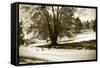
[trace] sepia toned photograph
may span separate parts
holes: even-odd
[[[18,38],[19,42],[18,49],[19,51],[18,56],[19,64],[29,64],[44,63],[63,62],[86,61],[97,60],[97,43],[96,39],[97,27],[97,17],[96,19],[97,9],[94,7],[75,6],[60,5],[36,4],[19,4],[18,9],[19,14],[19,18],[18,25],[19,23],[18,34]]]

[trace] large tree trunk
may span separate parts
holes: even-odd
[[[47,47],[50,49],[54,46],[58,45],[57,44],[57,37],[59,36],[52,36],[51,39],[51,44]]]
[[[51,44],[53,45],[57,45],[57,37],[53,37],[55,38],[51,39]]]
[[[58,24],[59,11],[59,7],[57,7],[57,12],[56,10],[57,13],[55,15],[55,10],[53,6],[52,5],[53,18],[53,25],[54,29],[53,27],[52,31],[50,31],[50,35],[51,43],[49,46],[49,49],[52,48],[52,47],[57,45],[57,40],[59,32],[58,28],[59,22]],[[51,32],[52,32],[52,33],[51,34]]]

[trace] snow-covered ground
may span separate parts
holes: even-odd
[[[67,40],[66,38],[61,39],[58,43],[62,44],[63,43],[81,42],[81,41],[95,40],[96,39],[96,33],[95,32],[89,32],[90,33],[86,32],[86,33],[78,34],[75,38],[68,38]],[[69,41],[70,39],[71,41]],[[66,40],[66,41],[65,40]],[[64,42],[63,41],[64,41]],[[68,42],[67,42],[68,41]]]
[[[44,48],[44,52],[41,48],[37,47],[32,48],[28,47],[20,47],[19,50],[19,55],[21,56],[28,57],[33,58],[31,57],[36,58],[43,59],[51,61],[69,61],[84,60],[91,60],[96,59],[96,50],[75,50],[61,49],[53,49],[49,50],[46,48]]]
[[[45,50],[43,50],[40,48],[35,46],[41,45],[41,46],[49,43],[43,42],[44,43],[40,42],[40,43],[32,44],[31,45],[27,47],[23,46],[19,47],[19,56],[22,57],[37,58],[47,60],[51,62],[64,61],[70,61],[85,60],[92,60],[96,59],[96,50],[89,50],[81,49],[83,50],[68,49],[55,49],[53,48],[49,50],[50,49],[44,48],[43,49]],[[86,32],[88,33],[83,33],[76,36],[78,37],[70,39],[71,40],[73,41],[69,41],[67,42],[67,40],[63,42],[62,41],[64,40],[60,40],[59,43],[66,43],[78,42],[82,41],[95,40],[96,38],[96,33],[94,32],[88,32],[90,33]],[[30,62],[29,61],[27,58],[26,62]],[[46,62],[45,60],[44,62]]]

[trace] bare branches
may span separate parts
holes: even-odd
[[[47,10],[45,9],[43,11],[45,16],[46,16],[47,23],[46,21],[49,32],[50,37],[52,37],[52,33],[53,33],[51,28],[50,27],[50,23],[49,14]]]

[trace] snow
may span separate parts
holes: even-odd
[[[26,57],[33,57],[41,59],[43,59],[55,62],[58,61],[69,61],[84,60],[92,60],[96,59],[96,50],[77,50],[71,49],[73,50],[69,49],[53,49],[49,50],[46,48],[45,47],[43,52],[42,49],[38,47],[31,48],[29,47],[23,47],[23,46],[19,48],[19,55],[23,57],[23,56]]]
[[[55,49],[53,48],[49,50],[50,49],[44,48],[43,49],[39,47],[35,47],[38,46],[42,46],[50,43],[46,43],[46,41],[42,42],[42,39],[40,42],[33,44],[32,44],[29,46],[28,47],[22,46],[19,47],[19,55],[20,57],[24,57],[37,58],[47,60],[51,62],[64,61],[71,61],[86,60],[95,60],[96,58],[96,50],[87,50],[83,49],[79,50],[71,49]],[[63,44],[62,43],[67,43],[78,42],[82,41],[95,40],[96,38],[96,33],[94,32],[88,32],[90,33],[87,32],[85,33],[83,33],[76,36],[78,37],[74,38],[68,39],[65,41],[63,42],[63,40],[61,40],[57,43]],[[25,61],[30,61],[28,59]],[[72,41],[69,41],[67,40],[71,40]]]
[[[60,39],[58,43],[60,44],[67,43],[69,43],[78,42],[91,40],[95,40],[96,38],[96,33],[94,32],[89,32],[91,33],[85,32],[87,33],[78,34],[77,37],[73,38],[68,38],[70,39],[63,38],[61,41]],[[66,40],[66,41],[65,42],[65,40]],[[63,43],[63,41],[64,41],[64,42]]]

